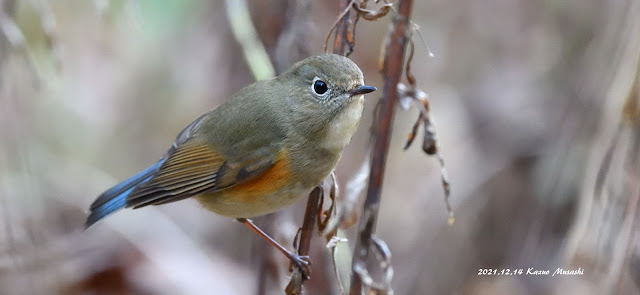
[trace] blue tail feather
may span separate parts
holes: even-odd
[[[101,194],[90,207],[91,212],[86,222],[85,227],[89,227],[99,220],[126,206],[127,197],[138,185],[147,181],[158,171],[164,160],[161,160],[153,165],[124,181]]]

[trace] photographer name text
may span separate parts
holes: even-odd
[[[565,276],[569,275],[571,276],[580,275],[584,275],[584,269],[580,268],[572,269],[556,268],[555,270],[545,269],[537,269],[532,267],[530,268],[519,268],[515,269],[503,268],[499,269],[495,268],[480,268],[478,271],[478,275],[486,276],[495,275],[503,275],[507,276],[512,275],[522,275],[545,276]]]

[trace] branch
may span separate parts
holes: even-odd
[[[322,187],[318,186],[310,193],[305,213],[303,224],[299,231],[299,239],[296,246],[298,256],[308,256],[310,249],[310,245],[313,234],[318,212],[320,207],[320,201],[324,195]],[[306,278],[305,276],[299,268],[295,267],[293,270],[292,278],[285,290],[285,294],[290,295],[294,295],[303,294],[302,290],[302,286]]]
[[[345,55],[351,51],[349,40],[349,23],[350,13],[349,8],[352,4],[352,0],[339,0],[339,11],[345,11],[344,15],[338,22],[336,28],[334,43],[333,53],[338,54]],[[349,46],[349,48],[346,47]]]
[[[350,295],[361,295],[363,284],[363,279],[360,272],[366,263],[370,250],[375,243],[373,236],[378,215],[383,178],[390,140],[392,123],[396,104],[399,98],[397,89],[403,70],[405,49],[408,41],[409,19],[412,9],[413,0],[399,0],[398,12],[394,18],[394,27],[387,41],[382,71],[384,82],[383,96],[381,100],[374,128],[375,137],[368,189],[363,212],[359,227],[359,233],[354,252],[352,280]]]

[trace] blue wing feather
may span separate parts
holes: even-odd
[[[90,214],[86,221],[85,228],[89,227],[99,220],[120,209],[125,207],[127,201],[127,197],[138,185],[147,181],[157,172],[165,160],[164,158],[153,165],[124,181],[101,194],[90,207]]]

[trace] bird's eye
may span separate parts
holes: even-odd
[[[315,80],[312,87],[314,92],[319,95],[322,95],[328,91],[328,87],[326,83],[324,81],[320,80]]]

